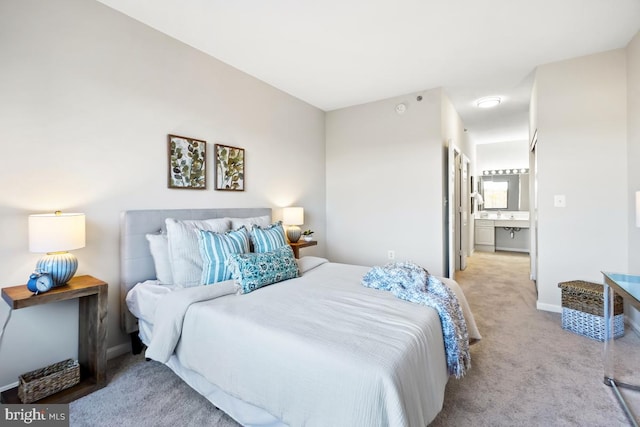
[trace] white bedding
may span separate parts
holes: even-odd
[[[442,406],[447,373],[441,328],[437,313],[433,309],[399,300],[389,293],[363,287],[359,282],[369,267],[329,263],[320,259],[302,259],[301,268],[304,272],[301,277],[269,286],[245,295],[228,294],[227,290],[182,290],[170,293],[161,300],[156,298],[157,308],[134,302],[146,289],[131,291],[126,301],[135,315],[154,324],[148,356],[163,361],[176,342],[175,356],[181,365],[195,372],[231,395],[264,409],[289,425],[328,426],[424,426],[434,419]],[[455,291],[463,309],[471,338],[480,338],[463,294],[454,282],[445,280]],[[175,335],[177,322],[167,314],[172,300],[183,300],[184,320],[179,341]],[[203,293],[214,292],[217,298],[201,301]],[[186,303],[188,292],[197,294],[194,304]],[[135,313],[142,306],[155,314]],[[153,318],[156,313],[163,313],[161,317]]]
[[[137,284],[133,290],[127,294],[126,301],[128,307],[131,312],[137,318],[153,325],[157,306],[160,300],[167,294],[181,288],[177,286],[163,284],[158,280],[147,280],[147,281]]]

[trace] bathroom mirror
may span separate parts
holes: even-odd
[[[529,173],[507,173],[508,169],[502,171],[487,171],[479,177],[478,183],[479,187],[478,190],[483,198],[484,204],[479,210],[524,211],[529,211]],[[497,172],[492,174],[489,172]]]

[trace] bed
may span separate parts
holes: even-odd
[[[189,385],[241,424],[248,426],[424,426],[430,423],[442,408],[445,387],[449,379],[442,330],[438,314],[434,309],[398,299],[390,293],[362,286],[360,282],[369,267],[333,263],[319,257],[304,257],[296,261],[299,276],[240,295],[234,282],[229,280],[206,286],[182,287],[159,282],[147,235],[164,230],[166,218],[189,220],[272,217],[269,208],[240,208],[235,209],[149,210],[123,212],[121,218],[121,270],[122,324],[125,331],[139,338],[148,347],[146,355],[167,365]],[[462,292],[454,281],[443,279],[459,299],[471,339],[481,338]]]

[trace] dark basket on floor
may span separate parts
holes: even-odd
[[[604,308],[603,285],[585,281],[577,280],[575,281],[562,282],[558,284],[562,291],[562,327],[575,333],[604,342]],[[624,335],[623,298],[616,294],[614,301],[614,339]]]
[[[29,403],[37,401],[43,398],[78,384],[80,380],[80,369],[78,361],[68,359],[49,366],[20,375],[19,380],[18,396],[23,403]]]

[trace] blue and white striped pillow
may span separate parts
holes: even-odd
[[[254,252],[259,253],[271,252],[279,248],[287,245],[283,226],[281,221],[273,224],[268,227],[264,228],[254,225],[251,234],[251,238],[254,248]]]
[[[245,253],[249,252],[249,234],[245,227],[241,227],[240,229],[223,233],[218,233],[205,230],[198,230],[199,246],[203,262],[202,278],[201,279],[202,284],[210,284],[231,279],[231,273],[227,265],[227,259],[232,254]]]

